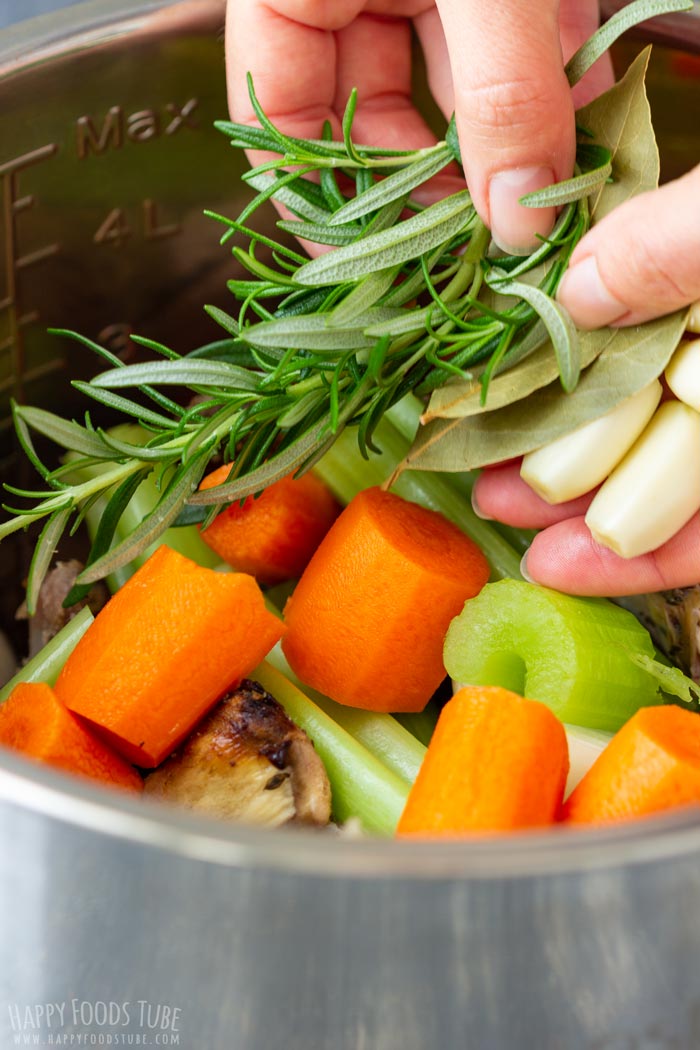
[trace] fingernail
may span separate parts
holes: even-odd
[[[530,575],[527,570],[527,551],[523,556],[520,563],[520,572],[524,580],[529,583],[534,583],[536,582]]]
[[[473,488],[471,496],[471,500],[472,508],[477,517],[483,520],[488,521],[493,520],[490,516],[483,512],[478,503],[476,492],[476,488]]]
[[[489,205],[492,237],[499,247],[508,254],[521,255],[528,254],[539,245],[537,234],[548,236],[555,220],[555,211],[554,207],[540,208],[529,208],[519,203],[519,199],[526,194],[547,187],[555,181],[553,171],[546,167],[523,167],[502,171],[491,178],[489,185]]]
[[[567,310],[578,327],[586,329],[598,328],[612,323],[618,320],[628,312],[627,307],[611,294],[602,279],[595,256],[589,256],[582,261],[576,264],[565,273],[558,290],[557,299]]]

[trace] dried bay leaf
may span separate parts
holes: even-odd
[[[427,409],[423,417],[424,423],[436,418],[459,419],[497,410],[521,400],[558,379],[559,371],[551,343],[548,339],[542,346],[527,357],[516,367],[503,372],[490,380],[486,405],[480,404],[481,386],[478,378],[470,381],[450,380],[433,392]],[[615,340],[618,330],[601,329],[587,334],[588,338],[581,344],[581,368],[585,369]]]
[[[644,82],[651,49],[648,47],[638,55],[621,80],[601,96],[577,112],[577,122],[593,135],[592,141],[609,149],[612,155],[612,182],[604,184],[589,199],[593,221],[598,221],[620,204],[638,194],[657,187],[659,178],[659,156]]]
[[[408,468],[450,472],[474,469],[522,455],[602,415],[658,377],[664,369],[684,331],[687,311],[681,311],[647,324],[618,330],[617,336],[591,365],[585,370],[575,391],[568,395],[563,394],[559,382],[554,382],[516,403],[479,416],[455,419],[436,419],[421,428],[411,449],[398,472]]]

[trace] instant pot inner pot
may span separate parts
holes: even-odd
[[[220,226],[203,216],[203,207],[234,217],[248,197],[240,178],[246,161],[212,126],[227,113],[223,39],[224,7],[222,0],[197,0],[165,5],[147,1],[116,4],[100,0],[13,28],[0,37],[0,194],[0,465],[2,478],[22,487],[36,488],[37,477],[18,448],[11,423],[12,398],[66,413],[81,413],[69,380],[87,376],[99,366],[96,357],[73,342],[46,333],[49,326],[71,328],[103,344],[127,362],[137,357],[130,332],[152,337],[182,351],[219,337],[220,330],[201,308],[207,302],[231,309],[225,281],[236,274],[230,253],[218,245]],[[689,169],[700,154],[700,57],[657,46],[651,64],[649,86],[661,147],[665,179]],[[33,546],[33,533],[6,538],[0,549],[0,617],[20,653],[25,650],[25,626],[14,619]],[[629,41],[617,49],[617,64],[625,67],[638,45]],[[276,217],[270,209],[264,221],[272,228]],[[425,98],[425,87],[418,83],[416,96]],[[77,552],[61,549],[63,558]]]
[[[180,1009],[181,1046],[230,1050],[422,1050],[437,1048],[596,1050],[700,1046],[697,972],[700,880],[698,820],[691,812],[608,830],[509,836],[467,844],[394,842],[228,825],[109,793],[4,751],[0,759],[0,902],[0,1043],[4,1049],[29,1034],[48,1044],[47,1032],[12,1027],[46,1003],[66,1004],[63,1046],[104,1031],[72,1020],[72,1004],[128,1003],[132,1009],[123,1045],[143,1039],[138,1002]],[[131,329],[184,350],[219,334],[201,308],[207,302],[230,307],[224,281],[232,275],[231,256],[218,246],[219,228],[201,215],[203,206],[234,216],[240,208],[241,159],[211,127],[226,111],[222,37],[223,3],[209,0],[164,5],[143,0],[99,0],[0,35],[0,397],[2,477],[33,488],[38,480],[16,452],[9,416],[11,396],[65,412],[74,407],[69,379],[95,370],[96,361],[74,344],[45,335],[48,325],[75,328],[129,359]],[[700,132],[699,63],[690,57],[657,50],[651,82],[668,176],[697,160]],[[13,629],[30,542],[0,545],[0,603],[4,624]]]

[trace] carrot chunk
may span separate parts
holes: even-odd
[[[78,717],[68,711],[48,685],[41,683],[22,683],[17,685],[4,705],[0,709],[0,744],[23,753],[30,757],[68,772],[97,780],[105,784],[132,791],[142,791],[143,783],[138,773],[96,735],[88,730]]]
[[[398,835],[450,836],[521,829],[547,825],[554,822],[560,810],[569,764],[566,736],[563,726],[544,703],[523,698],[500,687],[468,687],[460,689],[443,708],[424,760],[410,793],[397,830]]]
[[[305,683],[345,705],[388,712],[421,711],[445,675],[442,652],[447,627],[467,599],[477,594],[489,576],[488,562],[475,544],[443,516],[374,487],[360,492],[338,518],[312,558],[285,609],[286,633],[283,650],[295,674]]]
[[[342,508],[324,483],[310,472],[297,479],[288,476],[271,485],[255,498],[251,496],[224,509],[206,529],[201,530],[202,539],[226,562],[240,571],[253,575],[262,584],[271,585],[300,577],[309,560]],[[224,484],[230,471],[230,465],[225,465],[206,477],[199,486],[204,489]]]
[[[570,823],[601,823],[647,815],[681,805],[700,802],[700,715],[669,705],[639,709],[616,734],[572,792],[564,806],[563,819]]]
[[[90,720],[115,749],[138,766],[153,767],[168,756],[223,693],[247,676],[285,632],[282,623],[266,609],[260,590],[251,575],[218,573],[201,567],[166,546],[161,546],[99,613],[66,662],[55,686],[59,698],[73,711]]]

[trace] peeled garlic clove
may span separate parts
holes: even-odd
[[[582,779],[613,737],[612,733],[569,724],[565,724],[570,764],[564,795],[565,799]]]
[[[672,537],[700,507],[700,413],[679,401],[663,403],[636,443],[594,497],[585,520],[595,540],[624,558],[631,558],[654,550]]]
[[[600,418],[592,421],[540,448],[525,455],[520,472],[523,479],[541,498],[551,504],[558,504],[578,497],[590,491],[605,480],[631,447],[651,418],[660,400],[662,388],[657,379]]]
[[[689,342],[681,343],[675,352],[665,372],[665,378],[670,388],[678,399],[700,412],[700,339]],[[698,322],[700,327],[700,304],[698,304]]]
[[[692,333],[700,333],[700,299],[690,306],[690,312],[686,324],[686,330]]]

